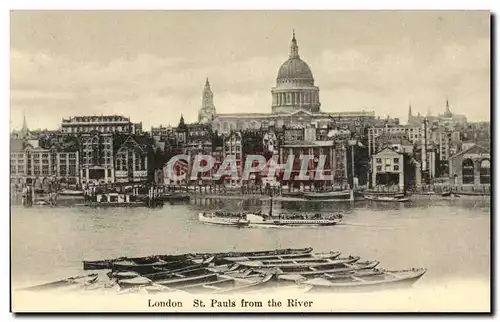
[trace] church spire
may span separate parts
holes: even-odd
[[[451,117],[452,115],[450,108],[448,99],[446,99],[446,107],[444,116],[447,117]]]
[[[23,122],[21,130],[21,136],[24,138],[28,137],[29,131],[27,124],[26,118],[26,114],[27,113],[23,112]]]
[[[409,102],[408,117],[409,119],[413,117],[412,112],[411,102],[410,104]]]
[[[198,123],[208,123],[212,121],[215,117],[216,112],[213,100],[213,93],[210,87],[209,81],[207,76],[206,80],[205,85],[202,96],[202,105],[199,111],[198,116]]]
[[[293,36],[291,44],[291,47],[290,58],[299,58],[298,47],[297,42],[295,36],[295,30],[293,30]]]

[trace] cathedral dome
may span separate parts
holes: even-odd
[[[290,113],[299,110],[306,110],[314,113],[319,112],[320,105],[319,94],[319,88],[314,85],[314,80],[312,72],[307,63],[300,59],[298,47],[294,32],[291,44],[289,57],[281,66],[278,71],[276,82],[276,86],[271,89],[272,99],[272,107],[273,113]]]
[[[289,79],[296,79],[309,80],[313,81],[313,75],[307,63],[302,60],[298,57],[292,57],[283,63],[278,72],[277,81],[281,81]]]

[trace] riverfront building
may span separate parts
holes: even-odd
[[[61,129],[61,133],[76,134],[87,134],[92,132],[96,132],[108,134],[119,133],[138,134],[142,133],[142,123],[132,123],[129,118],[123,116],[113,115],[107,116],[76,116],[66,119],[62,118]]]
[[[449,174],[452,184],[457,185],[471,185],[475,186],[486,185],[490,185],[491,181],[491,158],[489,150],[477,145],[471,147],[451,157],[450,156],[449,165],[450,172]]]

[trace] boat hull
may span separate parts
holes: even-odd
[[[227,217],[210,216],[206,216],[202,213],[200,213],[198,218],[200,222],[209,224],[218,225],[228,226],[245,227],[249,225],[249,221],[244,219]]]
[[[408,202],[409,200],[410,199],[405,197],[397,198],[392,197],[376,196],[371,196],[365,195],[364,198],[369,201],[384,202]]]
[[[254,214],[247,214],[247,218],[250,227],[282,227],[286,226],[291,227],[311,227],[330,226],[334,226],[341,222],[341,218],[333,219],[290,219],[282,218],[278,219],[274,218],[264,218],[263,216]]]
[[[231,262],[225,258],[256,256],[275,256],[296,254],[305,255],[312,252],[313,248],[309,247],[307,248],[297,248],[281,249],[258,251],[227,252],[215,253],[198,253],[175,255],[158,255],[142,257],[135,257],[131,258],[127,257],[123,257],[114,259],[109,259],[89,261],[83,261],[83,270],[92,270],[111,269],[114,262],[125,261],[152,263],[159,260],[183,260],[215,256],[215,260]]]
[[[371,281],[365,282],[361,281],[357,281],[349,283],[341,283],[337,284],[333,283],[330,285],[322,285],[314,283],[310,280],[303,283],[313,287],[307,293],[311,293],[352,292],[370,292],[393,289],[406,288],[410,287],[426,273],[426,270],[422,270],[418,270],[411,274],[397,278],[386,280],[381,279],[376,281]]]
[[[303,195],[304,199],[309,200],[334,200],[345,201],[349,201],[353,199],[353,194],[349,191],[344,191],[342,192],[336,192],[314,193],[304,193]]]

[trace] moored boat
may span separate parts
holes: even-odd
[[[163,201],[159,199],[147,199],[140,200],[140,198],[136,198],[128,194],[114,193],[106,193],[102,194],[97,194],[92,200],[88,200],[82,204],[77,204],[74,206],[84,207],[105,208],[124,207],[128,208],[135,207],[158,207],[163,206]]]
[[[113,259],[109,259],[89,261],[83,261],[83,266],[84,270],[90,270],[111,269],[113,263],[121,261],[131,261],[137,263],[153,263],[159,260],[167,261],[192,260],[205,260],[215,256],[214,262],[216,260],[229,262],[225,259],[234,257],[273,256],[279,256],[296,254],[299,255],[306,255],[312,252],[313,248],[308,247],[306,248],[290,248],[269,250],[251,251],[233,251],[214,253],[193,253],[174,255],[155,255],[140,257],[121,257]]]
[[[315,263],[337,258],[341,253],[337,251],[333,251],[326,253],[319,253],[311,254],[307,257],[283,257],[275,259],[258,259],[246,260],[249,261],[256,261],[261,262],[267,265],[284,263],[288,262],[301,263]]]
[[[135,261],[121,261],[113,262],[111,267],[112,271],[130,271],[137,272],[143,274],[153,273],[158,271],[160,269],[175,269],[184,268],[195,263],[191,260],[183,260],[165,261],[160,259],[154,262],[146,263],[139,263]]]
[[[307,261],[297,261],[293,259],[273,262],[267,261],[249,261],[237,262],[239,265],[254,268],[261,268],[259,269],[268,268],[291,269],[300,269],[306,267],[313,267],[319,269],[322,267],[327,268],[332,268],[339,264],[348,263],[353,263],[359,260],[361,258],[358,256],[348,256],[350,257],[330,259],[332,258],[318,259],[314,259]]]
[[[312,266],[304,267],[293,269],[293,272],[286,268],[282,268],[274,269],[275,274],[282,276],[290,275],[298,275],[307,278],[317,276],[321,276],[325,274],[337,274],[345,272],[354,272],[363,270],[372,269],[379,265],[379,261],[366,261],[360,262],[359,261],[352,263],[340,263],[327,268],[317,268]]]
[[[82,190],[75,190],[65,189],[58,192],[58,195],[63,196],[72,196],[76,197],[83,196],[83,194],[84,194]]]
[[[99,278],[98,274],[95,273],[87,275],[71,277],[56,281],[42,284],[23,288],[19,290],[24,291],[32,291],[51,290],[69,286],[78,285],[83,285],[91,283],[95,283]]]
[[[303,195],[304,198],[310,200],[337,200],[350,201],[354,199],[354,196],[353,191],[349,190],[344,190],[346,191],[339,191],[317,192],[304,192]]]
[[[367,200],[371,201],[388,202],[405,202],[409,201],[409,198],[404,196],[398,195],[390,196],[378,195],[374,195],[368,194],[370,195],[364,195],[364,198]]]
[[[290,253],[292,254],[270,255],[262,255],[248,256],[232,257],[228,257],[224,258],[225,260],[233,262],[243,261],[260,260],[278,260],[307,258],[310,258],[318,254],[304,253]],[[326,253],[329,254],[334,253],[334,252],[330,252],[331,253]],[[336,253],[341,253],[339,252],[335,252]]]
[[[247,282],[240,283],[240,284],[230,288],[224,288],[214,289],[214,294],[233,294],[237,293],[238,294],[258,291],[266,288],[272,282],[273,278],[276,278],[274,274],[269,274],[262,277],[257,277],[251,280],[243,280]]]
[[[346,274],[334,275],[326,274],[322,277],[304,281],[302,283],[314,287],[308,292],[338,292],[361,291],[374,291],[383,289],[405,287],[410,286],[426,273],[426,269],[422,268],[417,269],[401,270],[374,270],[356,274]]]
[[[167,193],[159,196],[158,195],[158,199],[168,202],[180,202],[189,201],[190,199],[190,195],[188,194],[172,193],[174,194]]]

